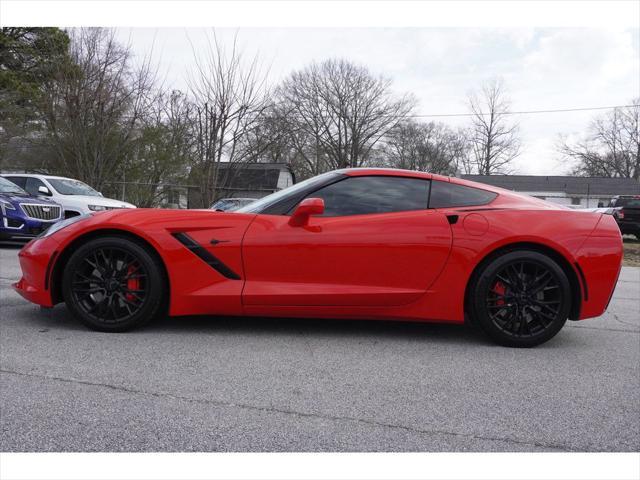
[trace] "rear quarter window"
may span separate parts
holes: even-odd
[[[429,203],[429,208],[439,208],[458,207],[486,205],[497,197],[496,193],[472,187],[434,180],[432,182]]]

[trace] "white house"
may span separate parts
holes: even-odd
[[[617,195],[640,195],[640,183],[636,180],[628,178],[557,176],[509,175],[462,175],[462,178],[483,183],[527,194],[539,198],[564,205],[572,205],[587,208],[596,207],[600,204],[607,206],[611,198]]]

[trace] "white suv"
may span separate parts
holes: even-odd
[[[134,204],[107,198],[86,184],[78,180],[63,177],[34,174],[3,174],[2,176],[16,184],[34,196],[46,197],[51,199],[62,206],[64,211],[64,218],[75,216],[91,212],[124,208],[136,208]]]

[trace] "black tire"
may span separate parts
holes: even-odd
[[[166,308],[167,289],[162,267],[157,259],[142,245],[132,240],[116,236],[111,236],[92,240],[82,245],[71,255],[64,269],[62,281],[62,293],[68,309],[86,326],[95,330],[107,332],[123,332],[143,325],[162,314]]]
[[[515,250],[503,254],[487,262],[476,275],[471,286],[469,303],[473,319],[490,338],[502,345],[512,347],[531,347],[544,343],[556,335],[564,325],[569,315],[572,300],[570,283],[563,269],[551,258],[538,252],[526,250]]]

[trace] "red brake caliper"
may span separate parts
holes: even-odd
[[[502,282],[498,281],[494,286],[492,290],[495,293],[501,296],[504,296],[506,291],[506,287],[505,286]],[[503,305],[505,304],[504,297],[500,298],[496,301],[496,305]]]
[[[140,290],[140,282],[139,278],[129,278],[127,281],[127,290]],[[129,266],[127,271],[127,275],[131,275],[138,269],[133,266]],[[132,301],[135,299],[134,295],[127,292],[125,296],[127,300]]]

